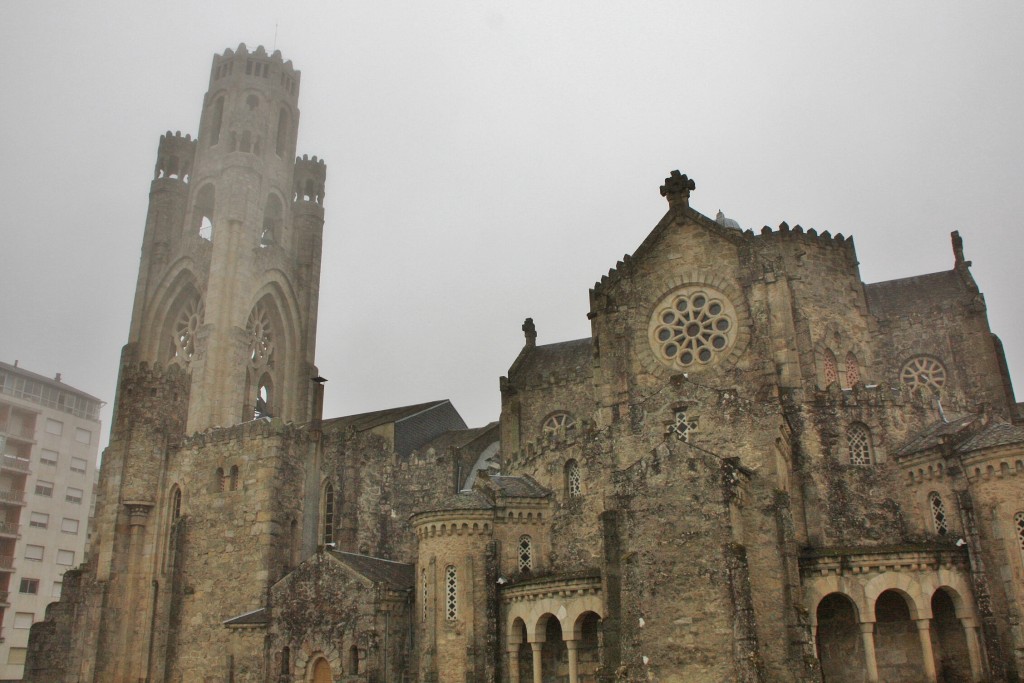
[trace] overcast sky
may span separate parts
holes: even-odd
[[[673,168],[696,179],[691,205],[712,218],[718,209],[753,230],[782,222],[854,236],[864,281],[872,282],[950,269],[949,232],[958,228],[1019,385],[1024,374],[1021,224],[1024,213],[1024,2],[986,2],[456,2],[41,2],[0,0],[0,151],[0,321],[0,359],[48,374],[112,403],[120,349],[126,339],[158,137],[166,130],[196,133],[212,56],[241,42],[280,49],[302,73],[298,151],[327,159],[326,218],[317,359],[327,383],[326,417],[449,397],[472,427],[498,418],[498,382],[522,346],[522,320],[533,316],[541,344],[588,336],[588,290],[623,254],[634,251],[668,208],[658,189]]]

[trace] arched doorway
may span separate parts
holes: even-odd
[[[863,641],[860,629],[855,605],[849,597],[840,593],[833,593],[828,595],[819,602],[816,612],[817,622],[817,648],[824,681],[828,683],[851,683],[865,681],[867,676]]]
[[[953,596],[947,589],[940,588],[933,595],[931,601],[932,614],[931,635],[935,656],[938,681],[945,683],[968,683],[972,680],[968,645],[962,624],[957,616]]]
[[[907,596],[894,590],[887,590],[880,595],[875,603],[876,625],[875,633],[876,655],[879,681],[910,681],[922,679],[921,672],[925,670],[921,642],[917,627],[912,618],[910,606]]]
[[[323,658],[319,658],[314,663],[312,670],[312,675],[310,679],[311,683],[333,683],[332,671],[330,665],[327,660]]]
[[[596,677],[601,661],[601,619],[595,612],[586,611],[577,619],[575,627],[578,683],[596,683]]]

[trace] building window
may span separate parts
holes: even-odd
[[[198,331],[203,322],[204,314],[204,305],[201,299],[195,298],[190,300],[182,307],[174,324],[173,338],[174,352],[170,362],[187,367],[195,352],[195,342]],[[212,224],[208,231],[212,233]],[[201,234],[203,230],[201,226],[200,230]]]
[[[224,472],[223,468],[218,467],[215,471],[215,479],[214,483],[216,492],[223,492],[225,489],[225,481]]]
[[[57,436],[61,436],[63,432],[63,423],[59,421],[47,418],[49,419],[46,420],[45,431],[49,434]]]
[[[900,377],[901,381],[912,390],[921,387],[927,387],[935,393],[940,393],[946,383],[946,372],[944,366],[937,359],[927,356],[916,356],[907,361],[901,370]]]
[[[7,664],[12,665],[24,665],[26,662],[27,647],[11,647],[8,654]]]
[[[939,494],[933,491],[929,496],[929,505],[932,517],[935,533],[939,535],[947,535],[949,530],[948,523],[943,502]]]
[[[66,502],[77,504],[81,504],[84,494],[83,490],[76,488],[72,487],[68,487],[66,493]]]
[[[702,286],[685,288],[669,295],[658,304],[649,326],[649,336],[652,347],[659,360],[673,369],[684,370],[695,368],[721,358],[732,344],[735,336],[736,313],[731,304],[721,292]]]
[[[824,387],[828,388],[832,384],[838,382],[838,373],[837,362],[835,356],[831,350],[826,349],[824,353],[823,362],[823,367]]]
[[[848,352],[845,360],[847,387],[854,387],[860,380],[859,364],[856,357],[852,352]]]
[[[30,545],[26,545],[25,558],[29,560],[43,560],[44,556],[44,547],[42,546],[28,544]]]
[[[171,515],[172,522],[178,520],[181,515],[181,501],[182,497],[181,490],[176,486],[172,494]]]
[[[864,425],[860,423],[853,423],[848,428],[846,433],[850,462],[851,465],[868,466],[873,464],[870,430]]]
[[[321,543],[325,546],[334,542],[334,511],[335,505],[333,485],[329,481],[323,488],[321,507]]]
[[[60,565],[69,566],[73,566],[75,562],[75,552],[73,551],[60,549],[57,552],[56,564]]]
[[[547,438],[556,440],[564,438],[575,433],[576,424],[574,419],[568,412],[557,412],[548,417],[544,422],[542,426],[543,435]]]
[[[456,567],[452,565],[447,565],[445,572],[446,596],[446,619],[449,621],[456,621],[458,617],[457,587],[457,572]]]
[[[53,483],[41,480],[37,480],[35,487],[35,494],[44,497],[52,497],[53,493]]]
[[[68,518],[63,518],[61,525],[61,531],[64,533],[77,534],[79,529],[79,520]]]
[[[19,593],[26,594],[31,594],[33,595],[38,594],[39,580],[31,578],[21,578],[19,589]]]
[[[518,566],[520,571],[530,571],[532,568],[532,538],[528,535],[522,535],[519,540],[518,551]]]
[[[59,452],[47,449],[42,449],[40,453],[40,463],[49,466],[56,466],[59,459]]]
[[[581,486],[581,477],[578,463],[574,458],[566,462],[564,469],[565,487],[566,494],[568,498],[573,498],[580,497],[582,493]]]
[[[52,586],[51,591],[51,597],[58,599],[61,597],[62,589],[62,581],[55,581]]]
[[[75,457],[71,457],[70,471],[82,474],[86,473],[87,469],[87,461],[84,459]]]
[[[422,609],[422,621],[426,623],[428,614],[428,586],[427,569],[421,569],[421,577]]]
[[[37,528],[46,529],[48,526],[49,515],[45,513],[31,512],[30,517],[29,526]]]
[[[91,437],[92,435],[90,431],[82,428],[76,428],[75,438],[77,442],[88,446],[91,442]]]
[[[230,470],[230,476],[229,480],[230,484],[230,490],[234,491],[238,489],[239,479],[239,470],[237,465],[233,465]]]
[[[674,411],[673,422],[669,428],[669,433],[673,434],[680,440],[688,443],[692,434],[698,430],[698,422],[696,416],[688,416],[687,409],[678,409]]]
[[[15,629],[30,629],[34,620],[34,613],[22,612],[16,612],[13,625]]]
[[[1014,519],[1015,528],[1018,545],[1022,555],[1022,560],[1024,560],[1024,510],[1015,514]]]

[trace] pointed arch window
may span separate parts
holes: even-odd
[[[826,388],[837,382],[839,377],[837,363],[835,356],[830,349],[826,349],[824,353],[823,362],[824,387]]]
[[[428,611],[428,582],[427,571],[425,568],[421,570],[421,586],[422,614],[421,618],[424,623],[427,621]]]
[[[253,309],[247,323],[247,331],[249,339],[249,358],[250,366],[258,369],[266,366],[271,362],[274,349],[274,336],[272,330],[271,317],[262,300]]]
[[[949,531],[948,522],[943,502],[941,497],[936,491],[929,494],[929,506],[932,518],[934,531],[939,535],[947,535]]]
[[[853,387],[861,380],[859,366],[856,356],[852,352],[848,352],[845,360],[846,382],[846,387]]]
[[[282,107],[279,113],[278,125],[277,129],[276,152],[277,156],[283,158],[287,156],[288,133],[290,117],[287,108]]]
[[[568,498],[575,498],[580,497],[582,493],[581,484],[581,476],[578,462],[574,459],[570,459],[566,463],[564,467],[565,491]]]
[[[193,211],[194,228],[198,231],[199,236],[205,240],[212,241],[213,233],[213,226],[215,207],[216,202],[215,195],[215,190],[213,184],[206,184],[198,191]]]
[[[1014,516],[1014,526],[1018,547],[1021,553],[1022,561],[1024,561],[1024,511],[1019,511]]]
[[[519,540],[518,551],[518,567],[521,572],[532,570],[533,551],[532,544],[532,538],[528,535],[522,535]]]
[[[171,519],[172,523],[177,521],[181,516],[181,510],[182,496],[180,488],[175,486],[172,493],[171,500]]]
[[[229,490],[234,491],[238,489],[239,481],[239,469],[237,465],[233,465],[230,469],[229,478]]]
[[[458,602],[457,598],[458,588],[457,568],[453,565],[447,565],[445,572],[446,604],[446,620],[452,622],[457,620],[458,616]]]
[[[204,313],[203,301],[197,297],[193,297],[186,302],[179,311],[174,323],[172,332],[173,354],[169,362],[184,367],[189,365],[196,351],[195,343],[198,330],[203,323]]]
[[[325,546],[334,543],[335,501],[334,486],[329,482],[323,486],[321,501],[321,544]]]
[[[846,429],[846,434],[850,465],[869,466],[873,464],[873,456],[870,431],[868,427],[861,423],[853,423]]]

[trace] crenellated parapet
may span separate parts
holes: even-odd
[[[247,442],[273,438],[282,438],[297,444],[309,443],[315,440],[315,436],[308,427],[298,426],[293,423],[283,421],[281,418],[261,418],[225,427],[215,427],[184,437],[181,442],[181,447],[185,449],[200,449],[209,445],[231,443],[241,444]]]
[[[322,207],[324,198],[324,191],[326,179],[326,165],[324,160],[315,156],[304,155],[296,158],[295,163],[293,191],[293,200],[297,207],[304,205],[313,205]]]
[[[154,173],[154,180],[175,180],[188,184],[191,175],[197,144],[197,140],[192,139],[191,134],[182,135],[181,131],[172,132],[168,130],[160,139],[156,165]]]
[[[277,50],[269,55],[262,45],[251,51],[242,43],[234,50],[228,48],[222,54],[214,56],[210,79],[210,89],[224,85],[224,81],[243,81],[247,79],[257,79],[278,88],[288,95],[292,101],[297,101],[301,76],[301,72],[295,69],[291,60],[284,61],[281,51]]]

